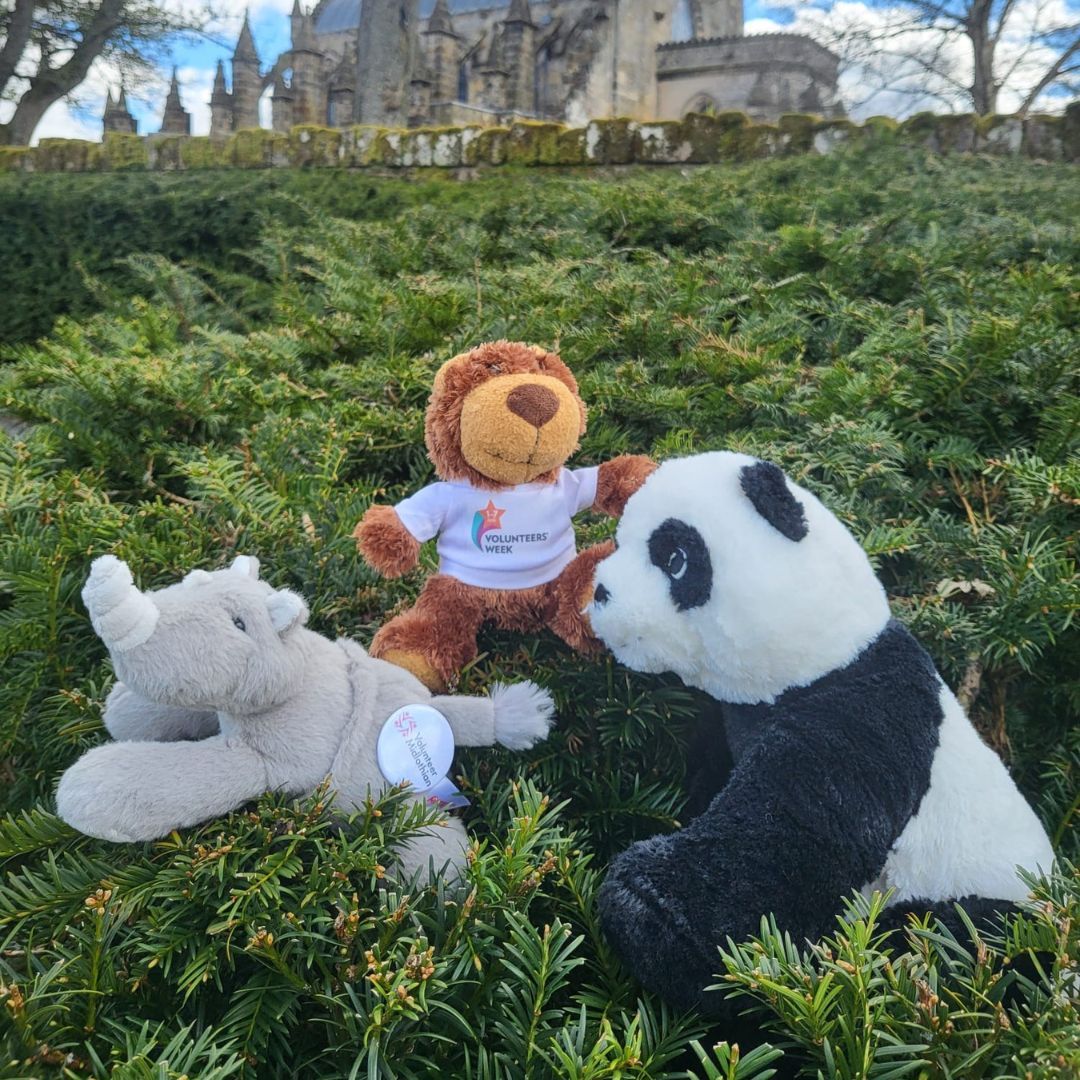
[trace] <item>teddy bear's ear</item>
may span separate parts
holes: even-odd
[[[260,565],[259,560],[256,556],[240,555],[234,559],[229,568],[231,572],[243,575],[257,580],[259,577],[259,569]]]
[[[442,389],[446,379],[447,374],[450,369],[461,357],[457,356],[448,360],[442,364],[436,373],[432,385],[432,396],[437,395]]]
[[[266,601],[268,613],[275,631],[282,636],[296,626],[306,624],[309,614],[308,606],[298,594],[286,589],[281,589],[269,596]]]

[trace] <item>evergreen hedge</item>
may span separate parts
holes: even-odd
[[[364,180],[384,209],[359,221],[333,217],[313,198],[248,234],[228,271],[142,253],[127,262],[140,287],[99,292],[100,313],[61,320],[45,340],[7,348],[0,374],[0,408],[36,425],[19,441],[0,441],[0,862],[0,1076],[265,1077],[768,1077],[1076,1077],[1080,1064],[1075,978],[1079,955],[1080,659],[1076,549],[1080,492],[1079,183],[1075,169],[891,151],[606,179],[504,176],[463,186]],[[629,980],[597,929],[595,895],[608,859],[632,840],[678,824],[687,743],[709,719],[707,701],[677,683],[574,657],[553,639],[489,632],[460,689],[481,693],[495,677],[534,677],[554,691],[561,719],[549,742],[524,755],[464,749],[456,759],[476,846],[467,892],[382,887],[390,843],[417,826],[391,795],[336,831],[323,796],[297,803],[276,796],[155,844],[115,846],[75,836],[49,812],[58,772],[103,736],[99,715],[112,673],[77,596],[93,555],[115,550],[147,587],[257,551],[271,580],[308,596],[316,629],[368,641],[377,624],[417,593],[420,575],[389,584],[362,567],[348,534],[369,502],[400,497],[431,478],[422,443],[422,411],[436,365],[472,343],[505,335],[557,347],[578,375],[593,414],[578,463],[642,449],[661,457],[726,446],[770,457],[822,497],[860,536],[887,586],[895,611],[920,637],[1042,814],[1063,860],[1057,876],[1035,883],[1031,911],[969,953],[934,927],[913,928],[909,951],[882,950],[871,907],[853,898],[849,921],[819,947],[789,941],[766,921],[757,943],[726,942],[716,970],[743,999],[764,1045],[737,1051],[696,1015],[676,1015]],[[129,195],[160,192],[164,177],[108,177]],[[186,199],[220,191],[227,178],[186,176]],[[1042,972],[1020,974],[1013,961],[1037,949]],[[586,520],[582,543],[610,534],[610,522]]]

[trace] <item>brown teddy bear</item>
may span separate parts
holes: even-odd
[[[593,567],[613,549],[610,541],[577,554],[572,517],[588,508],[616,517],[656,465],[646,457],[625,455],[594,468],[564,469],[586,428],[586,410],[573,375],[556,354],[525,344],[500,341],[479,346],[446,362],[436,375],[425,421],[425,441],[439,481],[394,506],[370,506],[354,532],[359,551],[371,566],[387,577],[398,577],[417,565],[421,543],[438,536],[439,572],[427,580],[415,605],[383,626],[372,641],[370,654],[408,669],[433,690],[443,690],[477,654],[476,636],[483,623],[526,633],[548,627],[572,647],[587,654],[601,651],[582,610],[591,596]]]

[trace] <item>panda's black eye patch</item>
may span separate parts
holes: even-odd
[[[648,541],[650,561],[668,577],[671,596],[678,610],[683,611],[706,604],[711,596],[712,568],[708,548],[700,533],[693,527],[677,519],[667,519],[653,531]]]

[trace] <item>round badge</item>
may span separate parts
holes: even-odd
[[[415,704],[397,709],[384,723],[377,742],[377,760],[380,770],[387,781],[395,785],[407,781],[417,793],[427,792],[444,780],[450,770],[455,747],[452,729],[443,714],[429,705]]]

